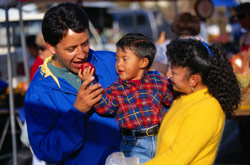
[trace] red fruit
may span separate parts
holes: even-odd
[[[93,68],[94,70],[94,75],[96,71],[96,70],[94,66],[94,65],[89,62],[85,62],[81,65],[80,69],[82,69],[82,71],[86,68],[90,67],[92,71]]]

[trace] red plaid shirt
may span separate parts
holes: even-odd
[[[138,129],[147,128],[155,125],[160,123],[166,112],[166,106],[170,106],[173,101],[173,97],[169,85],[168,79],[162,76],[149,72],[145,72],[140,84],[141,85],[137,85],[129,81],[123,81],[118,78],[118,81],[106,88],[102,98],[94,107],[99,114],[111,115],[115,115],[118,122],[120,128],[133,129]]]

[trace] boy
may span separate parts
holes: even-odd
[[[138,157],[141,164],[149,160],[154,156],[156,144],[156,135],[157,135],[160,123],[166,111],[165,108],[172,103],[172,94],[169,87],[169,83],[167,79],[154,72],[149,72],[148,70],[151,66],[155,56],[156,50],[154,43],[142,34],[134,33],[129,33],[119,40],[117,44],[116,59],[116,70],[118,74],[118,81],[106,88],[101,100],[96,104],[94,105],[96,112],[102,115],[115,115],[119,125],[122,138],[120,146],[121,151],[125,154],[126,157]],[[85,81],[89,77],[93,75],[93,69],[88,68],[78,75]]]

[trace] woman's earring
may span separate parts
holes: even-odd
[[[190,85],[191,93],[193,93],[194,89],[194,88],[195,87],[191,86]]]

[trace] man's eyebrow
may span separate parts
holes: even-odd
[[[67,50],[70,49],[77,47],[76,45],[72,45],[64,48]]]
[[[85,44],[89,42],[89,39],[85,40],[82,44]]]

